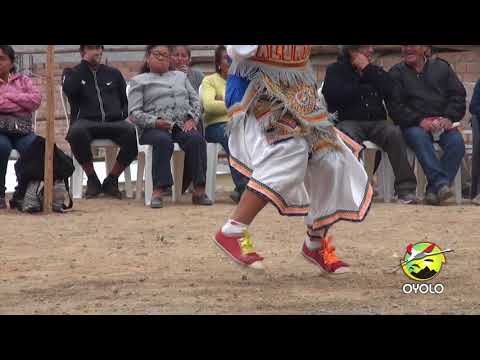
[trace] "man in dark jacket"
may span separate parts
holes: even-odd
[[[449,64],[440,58],[431,59],[427,57],[427,47],[423,45],[403,45],[402,50],[404,61],[396,65],[390,70],[390,74],[396,83],[394,94],[388,105],[391,118],[402,128],[406,142],[414,151],[424,171],[428,181],[425,201],[431,205],[439,205],[452,196],[451,186],[461,165],[465,152],[465,144],[462,136],[454,124],[462,120],[466,112],[466,90]],[[439,159],[434,148],[434,142],[438,142],[443,151],[443,157]]]
[[[68,97],[71,108],[71,121],[66,140],[70,143],[73,155],[82,166],[88,178],[86,196],[88,198],[96,197],[102,192],[108,195],[121,199],[121,194],[118,188],[118,178],[125,169],[136,158],[138,153],[135,129],[133,125],[125,120],[128,116],[128,102],[126,92],[126,83],[122,75],[118,70],[100,63],[104,49],[103,45],[80,45],[81,63],[72,69],[64,72],[63,81],[63,91]],[[121,148],[116,163],[102,185],[94,169],[90,143],[96,139],[108,139],[113,141]]]
[[[338,129],[345,133],[361,145],[365,141],[372,141],[386,151],[390,160],[396,177],[395,188],[400,202],[408,204],[416,202],[416,179],[407,157],[407,148],[399,128],[387,120],[387,114],[384,104],[384,100],[389,99],[392,94],[394,84],[392,79],[382,68],[371,63],[371,57],[373,53],[372,45],[341,45],[341,54],[338,61],[328,66],[322,92],[328,105],[329,112],[338,112]]]

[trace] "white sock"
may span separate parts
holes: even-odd
[[[305,243],[309,250],[313,250],[311,251],[317,250],[321,248],[321,242],[320,240],[316,241],[312,241],[310,237],[308,235],[305,242]]]
[[[224,235],[231,236],[236,236],[241,235],[245,232],[244,231],[248,229],[248,225],[243,224],[233,220],[229,219],[226,224],[222,227],[222,231]]]
[[[321,239],[325,238],[328,232],[328,228],[326,228],[316,231],[308,230],[308,236],[306,240],[306,244],[309,249],[312,250],[316,250],[321,248]],[[313,236],[314,240],[311,240]]]

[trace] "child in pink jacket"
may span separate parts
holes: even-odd
[[[0,45],[0,209],[6,209],[5,194],[5,180],[9,157],[12,150],[15,149],[19,152],[20,156],[25,153],[35,138],[32,125],[33,114],[39,107],[41,103],[41,95],[39,91],[33,84],[30,78],[21,74],[16,74],[16,70],[14,65],[15,53],[13,49],[10,45]]]

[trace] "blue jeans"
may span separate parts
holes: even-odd
[[[8,164],[9,157],[12,150],[13,149],[17,150],[21,156],[25,153],[36,137],[34,133],[23,135],[5,133],[0,133],[0,197],[4,197],[6,189],[5,186],[5,181]]]
[[[216,123],[208,126],[205,131],[205,137],[208,143],[217,143],[221,144],[227,155],[231,155],[230,154],[228,143],[228,138],[225,133],[225,129],[226,123]],[[249,180],[249,179],[230,166],[232,178],[235,185],[236,189],[239,193],[243,193]]]
[[[427,192],[432,193],[437,193],[440,188],[446,185],[450,186],[453,182],[461,165],[465,152],[465,144],[462,136],[459,131],[455,130],[447,131],[442,134],[438,143],[443,151],[443,155],[440,160],[437,156],[434,147],[434,140],[430,133],[419,127],[411,127],[403,130],[404,135],[407,145],[412,148],[423,169],[428,181]]]

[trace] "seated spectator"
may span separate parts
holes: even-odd
[[[191,68],[191,48],[187,45],[175,45],[171,47],[171,70],[181,71],[185,73],[192,86],[195,90],[198,95],[199,93],[199,89],[201,85],[204,78],[204,74],[200,71],[196,69]],[[202,116],[198,124],[198,129],[200,133],[204,134],[204,121]]]
[[[462,135],[453,124],[462,120],[466,112],[466,90],[449,64],[440,58],[429,59],[426,55],[427,48],[423,45],[403,45],[402,50],[404,61],[396,65],[390,70],[390,74],[397,84],[391,101],[387,104],[391,117],[402,129],[406,142],[414,151],[424,171],[428,181],[425,201],[431,205],[439,205],[453,195],[451,186],[461,165],[465,152],[465,145]],[[444,151],[441,159],[438,158],[434,147],[436,141]]]
[[[472,120],[472,127],[474,139],[474,144],[473,149],[474,151],[472,161],[472,203],[480,206],[480,156],[478,144],[480,143],[479,133],[480,113],[480,79],[476,84],[474,90],[470,106],[470,113],[476,118]]]
[[[416,203],[416,177],[408,161],[407,150],[400,128],[388,121],[384,101],[390,98],[395,84],[388,74],[382,68],[371,63],[371,57],[374,51],[371,45],[342,45],[338,61],[330,65],[327,69],[326,76],[322,91],[330,112],[338,112],[337,128],[361,145],[365,141],[370,141],[378,145],[387,153],[395,174],[395,187],[399,202],[406,204]]]
[[[204,78],[204,74],[199,70],[191,68],[191,50],[189,46],[185,45],[175,45],[171,47],[171,57],[172,61],[171,66],[172,70],[180,71],[185,73],[192,86],[198,94],[200,86]]]
[[[73,154],[84,170],[88,178],[86,194],[86,198],[95,198],[101,193],[121,199],[122,195],[118,188],[118,178],[136,157],[138,153],[135,128],[130,122],[126,121],[128,114],[128,103],[126,93],[126,83],[121,73],[117,69],[101,64],[104,45],[80,45],[81,63],[72,69],[64,73],[63,89],[69,100],[72,109],[70,126],[67,136],[67,140],[70,144]],[[90,143],[96,139],[108,139],[116,143],[121,148],[116,162],[102,185],[94,169]]]
[[[228,58],[226,47],[222,45],[217,47],[215,54],[215,73],[209,76],[205,77],[202,83],[201,100],[203,107],[203,117],[206,125],[205,136],[208,143],[220,143],[227,154],[230,155],[228,144],[228,137],[226,133],[226,126],[229,120],[230,120],[225,103],[226,82],[230,65]],[[244,176],[232,167],[230,167],[232,176],[235,186],[235,191],[230,195],[233,201],[238,203],[249,179]]]
[[[0,45],[0,209],[6,209],[5,194],[5,182],[8,163],[10,154],[13,149],[17,150],[21,156],[25,153],[36,137],[33,131],[32,122],[33,114],[40,106],[42,97],[39,91],[33,84],[30,78],[24,75],[16,73],[16,69],[14,64],[15,56],[14,49],[9,45]],[[22,184],[21,179],[17,179],[19,184],[15,193],[21,195],[22,199],[28,184]]]
[[[174,149],[174,143],[177,142],[185,153],[185,171],[189,173],[193,181],[194,191],[192,200],[195,205],[213,205],[205,194],[206,174],[206,143],[201,133],[197,130],[200,114],[200,102],[197,94],[184,72],[176,71],[170,71],[171,48],[166,45],[149,45],[146,50],[145,62],[140,74],[132,79],[130,83],[129,100],[129,113],[139,132],[140,144],[153,145],[153,161],[152,172],[154,191],[151,204],[151,208],[163,208],[163,196],[167,189],[173,185],[170,162]],[[183,184],[185,189],[190,184]]]

